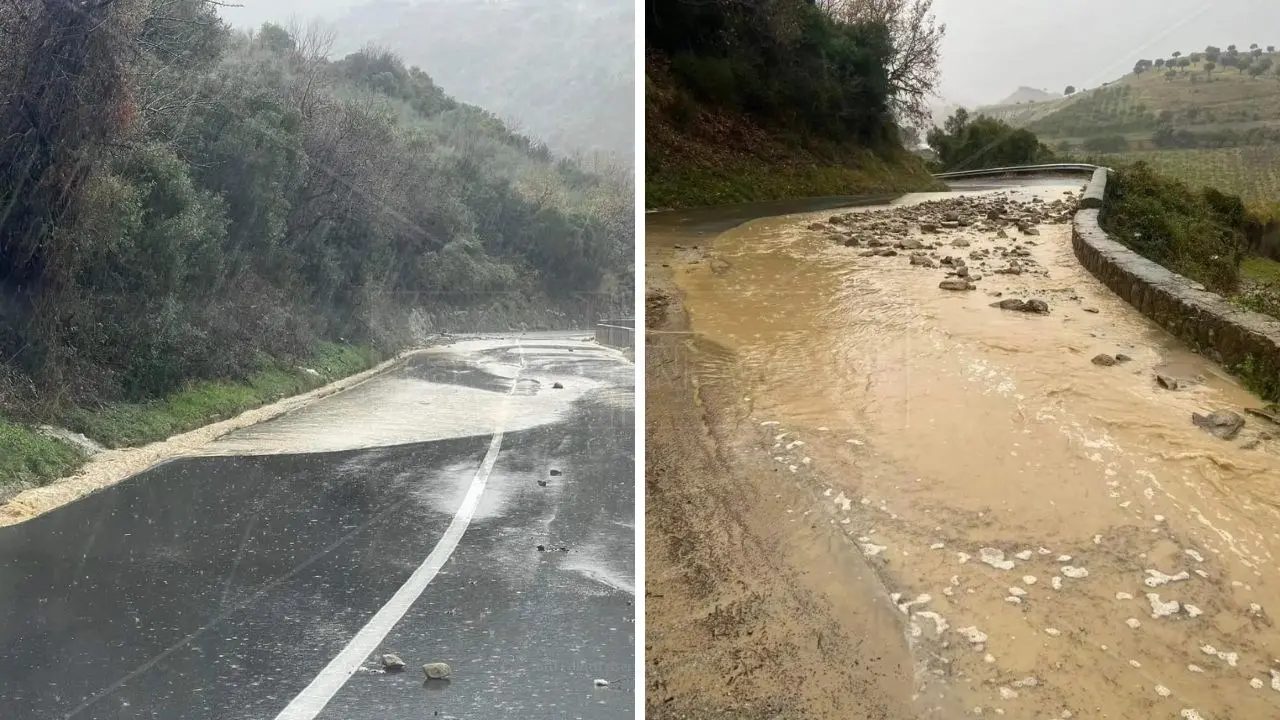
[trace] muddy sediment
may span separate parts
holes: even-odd
[[[666,268],[692,257],[686,247],[652,242],[648,245],[646,371],[646,718],[780,718],[835,717],[872,720],[903,720],[920,716],[911,657],[899,613],[879,587],[872,568],[857,554],[825,508],[809,513],[817,499],[808,485],[780,477],[772,460],[753,449],[758,438],[743,429],[747,419],[737,407],[740,380],[734,377],[727,351],[690,335],[679,291]]]
[[[1274,548],[1280,541],[1280,428],[1253,414],[1229,441],[1196,427],[1191,416],[1261,405],[1217,366],[1182,348],[1088,274],[1072,256],[1069,219],[1081,185],[1068,180],[1013,191],[911,196],[889,208],[762,219],[702,240],[698,252],[674,253],[669,262],[696,340],[723,349],[706,371],[734,379],[735,392],[713,416],[733,419],[741,454],[773,464],[772,511],[780,528],[799,514],[849,541],[812,544],[811,559],[792,556],[797,574],[854,560],[869,564],[898,613],[919,688],[954,699],[964,714],[1004,714],[1011,717],[1178,717],[1190,710],[1204,717],[1269,718],[1280,712],[1280,633],[1270,622],[1280,603]],[[815,591],[865,605],[875,603],[842,585]],[[965,281],[969,291],[942,290],[945,280]],[[810,503],[782,489],[807,487]],[[1107,367],[1090,361],[1103,353],[1116,361]],[[1171,391],[1155,378],[1177,379]]]

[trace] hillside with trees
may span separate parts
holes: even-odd
[[[945,171],[955,171],[1037,164],[1051,162],[1055,159],[1052,151],[1038,140],[1035,134],[1025,129],[1015,128],[1002,121],[982,115],[971,117],[967,110],[960,108],[939,128],[934,128],[928,133],[927,141],[936,156],[939,167]]]
[[[930,0],[874,0],[870,2],[783,0],[742,3],[729,0],[689,3],[678,0],[646,0],[646,203],[652,207],[678,207],[805,196],[852,194],[930,188],[933,184],[921,161],[903,148],[901,127],[922,125],[929,113],[928,101],[938,80],[938,47],[945,28],[935,23]]]
[[[592,2],[565,2],[561,0],[504,0],[500,2],[477,2],[473,0],[429,0],[414,2],[380,0],[352,7],[332,25],[337,34],[337,50],[356,50],[370,40],[395,50],[408,62],[429,69],[434,80],[452,95],[490,110],[519,130],[531,133],[560,154],[602,155],[604,160],[633,166],[635,150],[635,4],[630,0],[596,0]]]
[[[330,60],[331,35],[266,26],[251,34],[225,27],[209,0],[95,0],[72,4],[19,0],[0,8],[0,222],[0,456],[0,480],[44,478],[57,458],[13,467],[33,441],[16,430],[23,423],[52,422],[91,433],[104,417],[126,418],[128,404],[149,407],[205,383],[250,382],[256,394],[222,393],[205,414],[224,415],[319,376],[352,371],[433,331],[503,330],[525,322],[534,327],[584,327],[603,313],[632,307],[633,190],[629,171],[595,172],[555,155],[539,141],[512,132],[490,112],[453,100],[426,72],[375,46]],[[146,439],[209,419],[187,407],[180,419],[141,433],[115,432],[116,438]],[[328,362],[331,370],[302,375],[299,366]]]

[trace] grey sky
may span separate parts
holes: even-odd
[[[360,0],[227,0],[242,7],[226,7],[221,9],[220,15],[237,27],[256,27],[267,21],[282,23],[294,16],[304,19],[316,17],[334,17],[347,8],[364,3]]]
[[[1091,88],[1129,72],[1137,59],[1166,57],[1177,49],[1186,53],[1202,49],[1207,45],[1280,45],[1280,1],[1264,0],[935,0],[935,13],[949,26],[942,61],[942,96],[948,101],[968,105],[996,102],[1022,85],[1060,92],[1068,84]]]

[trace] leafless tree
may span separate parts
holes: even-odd
[[[303,26],[297,19],[291,21],[287,30],[295,44],[294,56],[298,65],[297,74],[291,90],[296,106],[305,118],[312,118],[317,106],[317,100],[324,85],[324,68],[328,61],[336,39],[336,30],[315,20]]]
[[[887,69],[896,112],[902,120],[921,123],[929,119],[928,99],[934,95],[940,78],[939,61],[942,41],[947,27],[938,22],[933,10],[933,0],[818,0],[817,5],[837,22],[869,22],[883,24],[889,31],[893,52]]]

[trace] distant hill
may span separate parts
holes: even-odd
[[[1025,86],[1023,86],[1001,101],[996,105],[1013,105],[1027,103],[1035,103],[1060,98],[1062,95],[1051,93],[1046,91]]]
[[[1063,97],[1019,104],[1004,103],[977,109],[979,113],[998,118],[1016,126],[1029,128],[1048,144],[1081,144],[1091,139],[1124,137],[1132,149],[1151,149],[1192,142],[1202,147],[1225,147],[1264,141],[1264,132],[1280,132],[1280,54],[1262,53],[1249,59],[1254,64],[1272,63],[1267,71],[1256,74],[1217,63],[1211,71],[1203,59],[1169,73],[1166,68],[1153,68],[1138,74],[1132,73],[1102,86]],[[1169,139],[1168,133],[1180,133],[1185,140]],[[1165,138],[1157,138],[1157,131],[1166,133]]]
[[[339,56],[373,42],[387,47],[430,74],[451,96],[490,110],[522,131],[546,142],[552,150],[563,154],[604,152],[629,166],[634,164],[635,109],[634,94],[635,5],[631,0],[510,0],[424,0],[414,3],[379,0],[355,7],[336,20]]]

